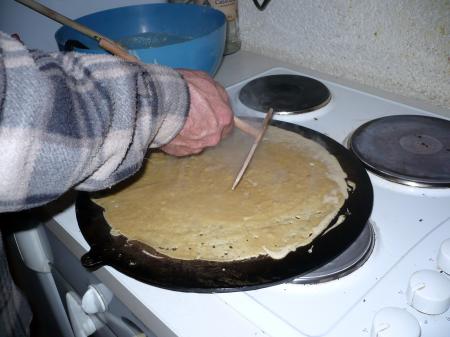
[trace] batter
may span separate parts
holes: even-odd
[[[297,134],[270,126],[237,190],[231,191],[232,183],[254,139],[237,130],[217,147],[208,150],[200,155],[183,158],[172,157],[161,153],[153,153],[145,166],[141,176],[124,188],[94,200],[105,209],[105,216],[113,231],[147,244],[162,254],[172,258],[188,260],[198,259],[212,261],[233,261],[268,255],[275,259],[283,258],[291,251],[310,242],[323,232],[337,214],[348,196],[345,173],[335,157],[320,145]]]

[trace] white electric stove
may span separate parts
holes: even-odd
[[[128,313],[114,312],[116,316],[123,318],[148,336],[181,336],[185,337],[254,336],[291,337],[405,336],[450,337],[450,277],[438,267],[437,258],[442,268],[450,268],[450,232],[450,187],[427,188],[402,185],[369,172],[374,191],[374,206],[369,221],[374,230],[375,238],[373,249],[365,262],[350,273],[334,280],[312,284],[286,283],[257,290],[215,294],[183,293],[162,289],[139,282],[109,267],[104,267],[84,277],[81,266],[64,266],[64,258],[59,255],[54,263],[66,280],[77,279],[83,286],[72,285],[82,296],[89,283],[102,283]],[[318,79],[330,90],[331,98],[328,103],[311,112],[289,115],[275,115],[275,119],[297,124],[321,132],[347,147],[350,135],[362,124],[383,116],[402,115],[433,116],[448,120],[450,111],[418,108],[419,104],[403,104],[369,92],[355,89],[357,85],[343,84],[326,76],[306,70],[279,67],[276,61],[242,52],[227,58],[217,78],[224,83],[236,82],[227,89],[236,114],[245,117],[264,117],[264,113],[246,107],[238,99],[241,88],[252,79],[275,74],[299,74]],[[52,241],[77,258],[88,251],[89,247],[78,229],[73,205],[58,213],[46,226]],[[76,278],[70,273],[78,273]]]

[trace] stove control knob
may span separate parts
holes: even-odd
[[[450,274],[450,239],[447,239],[442,242],[438,255],[437,260],[437,264],[438,268],[445,272],[446,274]]]
[[[105,312],[108,306],[112,299],[112,295],[108,288],[102,284],[98,284],[94,285],[89,285],[88,289],[82,297],[81,306],[84,312],[88,314],[95,314]]]
[[[450,279],[449,279],[438,271],[430,270],[422,270],[414,273],[410,279],[406,294],[408,304],[420,312],[427,314],[440,314],[448,310],[450,306]]]
[[[421,333],[420,325],[415,317],[404,309],[391,307],[386,307],[377,312],[373,320],[371,332],[371,337],[420,337]]]

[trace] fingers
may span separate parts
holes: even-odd
[[[230,106],[228,96],[224,88],[216,82],[205,72],[182,69],[178,70],[187,82],[190,94],[190,109],[184,127],[176,137],[168,144],[162,147],[162,150],[171,155],[180,156],[199,153],[205,148],[217,145],[221,139],[230,133],[234,125],[233,118],[233,113]]]
[[[212,112],[215,116],[215,120],[217,123],[216,128],[225,129],[221,133],[224,137],[231,131],[234,126],[233,117],[233,113],[230,106],[228,95],[222,86],[208,77],[200,80],[198,79],[194,80],[193,90],[197,94],[193,101],[194,107],[195,109],[199,109],[207,107],[208,111]],[[205,82],[209,83],[206,86],[212,90],[205,92],[204,88]],[[214,128],[212,125],[207,128]],[[200,106],[201,104],[205,104],[205,106]]]
[[[170,155],[175,156],[184,156],[201,153],[201,152],[205,149],[201,147],[195,148],[187,146],[179,145],[167,144],[161,148],[161,150]]]

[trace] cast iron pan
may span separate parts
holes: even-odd
[[[348,150],[332,139],[318,132],[293,124],[272,120],[272,125],[300,134],[322,145],[338,159],[349,180],[355,183],[356,188],[349,193],[349,197],[330,226],[331,228],[339,215],[346,214],[345,221],[316,239],[311,244],[299,248],[282,259],[276,260],[266,256],[235,262],[216,262],[197,260],[179,260],[162,255],[150,247],[137,241],[129,240],[124,236],[111,236],[110,228],[103,215],[103,209],[92,201],[89,194],[85,192],[79,194],[76,201],[76,215],[81,232],[92,249],[82,257],[81,261],[86,268],[94,270],[104,265],[109,265],[129,276],[146,283],[168,289],[192,292],[224,292],[254,289],[285,282],[320,267],[340,254],[359,236],[371,213],[373,202],[373,190],[368,175],[358,159]]]

